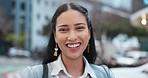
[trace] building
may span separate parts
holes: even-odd
[[[28,50],[30,50],[30,46],[31,44],[30,40],[31,36],[30,34],[31,30],[31,25],[30,27],[31,21],[31,16],[30,18],[31,10],[31,1],[29,0],[12,0],[11,2],[12,6],[12,10],[11,11],[13,16],[14,16],[13,20],[14,18],[14,33],[16,34],[16,38],[14,42],[15,46],[20,46],[17,44],[21,43],[19,42],[20,38],[18,38],[22,35],[26,36],[25,37],[25,42],[23,47]]]
[[[23,34],[26,36],[25,45],[22,46],[26,48],[24,49],[28,49],[29,51],[30,47],[30,33],[31,29],[30,22],[31,18],[30,17],[31,9],[30,11],[31,7],[30,4],[30,0],[1,0],[0,2],[2,6],[2,9],[4,9],[4,14],[6,14],[1,16],[7,16],[4,19],[7,19],[7,17],[10,19],[11,19],[11,24],[7,26],[6,24],[9,23],[9,20],[6,20],[7,23],[2,25],[4,31],[5,30],[4,32],[6,32],[6,34],[11,33],[15,33],[16,35],[16,37],[13,42],[14,46],[21,46],[19,45],[18,45],[20,40],[19,36]]]

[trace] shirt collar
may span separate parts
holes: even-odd
[[[90,65],[85,57],[83,57],[84,59],[85,66],[84,75],[85,75],[89,74],[91,77],[92,78],[97,78],[95,74],[95,73]]]
[[[62,69],[66,75],[70,77],[72,76],[69,74],[68,73],[66,70],[66,69],[61,59],[61,55],[59,55],[58,59],[51,63],[51,64],[53,68],[52,73],[51,71],[51,75],[58,75],[59,74]],[[95,72],[93,70],[85,57],[82,58],[84,58],[85,68],[84,72],[82,76],[87,76],[89,74],[92,78],[96,78]]]
[[[51,63],[52,67],[53,67],[53,71],[52,69],[51,75],[58,75],[59,74],[62,69],[66,75],[70,77],[72,76],[68,74],[64,65],[61,58],[61,55],[59,55],[58,59]]]

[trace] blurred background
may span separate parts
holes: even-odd
[[[96,64],[101,64],[99,56],[103,59],[110,68],[115,77],[116,78],[148,78],[148,0],[0,0],[0,78],[19,78],[24,68],[29,65],[31,66],[33,65],[40,64],[42,59],[42,55],[44,52],[49,38],[50,26],[50,22],[53,15],[56,9],[62,4],[66,2],[74,2],[79,4],[87,8],[89,12],[89,17],[92,21],[93,27],[94,27],[95,35],[96,41],[95,39],[98,55],[97,59]]]

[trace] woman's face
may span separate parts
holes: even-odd
[[[57,18],[56,23],[57,21],[56,25],[55,40],[62,52],[62,57],[72,59],[82,58],[84,50],[85,50],[89,41],[90,37],[90,32],[88,28],[85,16],[79,12],[75,10],[71,10],[71,9],[69,10],[64,12]]]

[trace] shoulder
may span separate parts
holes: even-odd
[[[90,66],[94,69],[98,69],[96,70],[100,69],[98,70],[110,69],[105,65],[100,65],[90,64]]]
[[[104,78],[113,78],[113,74],[112,76],[111,71],[106,65],[98,65],[90,64],[90,65],[94,71],[97,76],[97,77]]]
[[[42,77],[43,69],[43,65],[37,65],[33,66],[29,66],[24,69],[22,74],[21,77],[22,78],[41,78]]]
[[[98,65],[90,64],[90,65],[95,72],[106,73],[106,70],[108,70],[108,67],[105,65]]]

